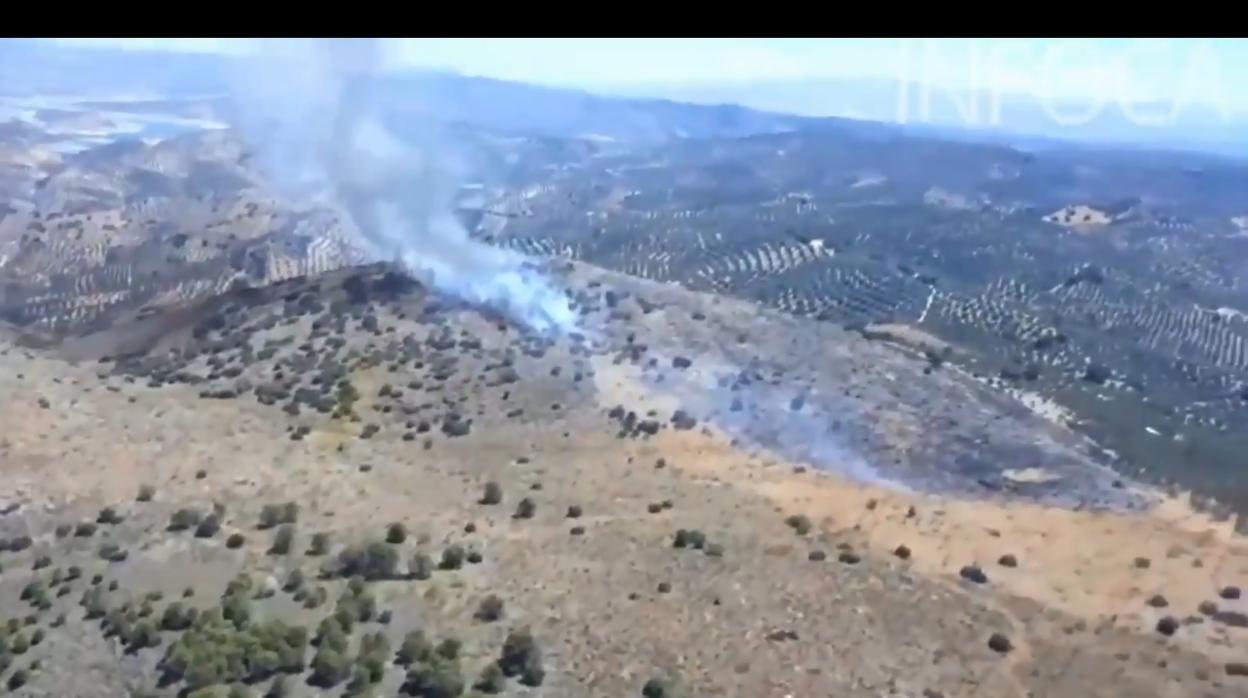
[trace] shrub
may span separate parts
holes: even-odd
[[[642,689],[642,696],[645,698],[675,698],[676,694],[672,682],[665,678],[650,678],[644,685]]]
[[[196,528],[194,534],[198,538],[210,538],[216,535],[220,529],[220,521],[217,515],[213,514],[208,516],[201,521]]]
[[[805,535],[812,529],[812,523],[808,517],[804,515],[790,515],[785,521],[787,525],[795,531],[799,535]]]
[[[7,681],[8,690],[15,691],[26,685],[29,679],[29,675],[27,671],[23,669],[16,669]]]
[[[194,617],[181,603],[175,602],[167,606],[162,614],[160,624],[161,629],[168,631],[183,631],[191,627]]]
[[[318,532],[313,535],[311,540],[309,549],[307,554],[313,556],[321,556],[327,554],[330,548],[330,538],[328,533],[322,532]]]
[[[578,505],[569,506],[566,514],[567,518],[578,518],[582,516],[583,512],[582,507]]]
[[[124,561],[128,554],[115,543],[104,543],[98,549],[98,554],[100,558],[112,562],[117,562]]]
[[[299,510],[298,505],[292,501],[281,504],[266,504],[261,510],[259,528],[268,529],[284,524],[293,524],[297,521]]]
[[[464,689],[464,682],[458,661],[434,657],[428,661],[415,664],[410,668],[404,688],[409,694],[426,698],[453,698],[461,695]]]
[[[534,687],[541,685],[544,675],[540,650],[530,632],[526,629],[510,632],[505,640],[498,664],[506,676],[519,676],[522,684]]]
[[[42,555],[35,558],[32,565],[33,570],[37,571],[51,566],[51,557],[46,555]]]
[[[241,533],[232,533],[227,539],[226,544],[227,548],[232,549],[239,549],[245,542],[245,536]]]
[[[486,483],[480,503],[484,505],[496,505],[502,502],[503,495],[502,490],[500,486],[497,482],[491,481]]]
[[[519,502],[514,518],[519,519],[529,519],[533,517],[536,509],[536,504],[532,499],[526,497]]]
[[[405,526],[400,522],[396,522],[389,525],[386,536],[386,542],[392,544],[402,544],[407,539],[407,531]]]
[[[150,621],[144,620],[134,625],[129,635],[127,643],[127,650],[132,653],[147,648],[153,648],[159,646],[161,642],[161,638],[157,629]]]
[[[56,538],[61,539],[68,537],[72,532],[75,527],[71,524],[65,523],[67,524],[59,524],[55,529],[54,533]]]
[[[113,507],[105,507],[97,514],[97,524],[114,525],[121,523],[124,519],[117,513]]]
[[[426,661],[433,653],[433,649],[422,630],[417,629],[407,632],[395,658],[395,664],[406,667],[418,662]]]
[[[75,526],[73,534],[76,537],[90,537],[94,535],[97,529],[97,524],[90,522],[81,522]]]
[[[448,660],[453,660],[458,658],[462,645],[458,639],[451,637],[443,639],[436,647],[435,652],[440,656]]]
[[[434,567],[432,559],[426,554],[422,552],[418,552],[412,558],[409,564],[409,576],[417,580],[427,580],[431,577]]]
[[[293,526],[289,524],[284,524],[278,529],[271,547],[268,552],[271,555],[285,555],[289,553],[294,539],[295,531]]]
[[[333,687],[346,679],[350,672],[350,663],[344,655],[337,651],[326,646],[322,646],[317,652],[313,659],[310,681],[316,685],[325,688]]]
[[[153,486],[146,484],[141,484],[136,499],[140,502],[149,502],[154,498],[155,490]]]
[[[503,672],[497,663],[491,663],[485,667],[477,681],[473,687],[483,693],[494,695],[501,693],[505,690],[506,682],[506,678]]]
[[[177,511],[172,517],[168,529],[170,531],[180,531],[189,529],[197,525],[201,519],[201,514],[197,511],[188,508],[184,508]]]
[[[305,581],[304,575],[301,569],[296,568],[290,572],[283,587],[286,592],[293,593],[302,589]]]
[[[287,698],[291,692],[288,683],[287,676],[278,674],[274,679],[265,695],[265,698]]]
[[[461,568],[464,560],[464,551],[462,547],[456,544],[452,544],[443,550],[441,561],[439,565],[441,569],[448,570],[457,570]]]
[[[496,595],[491,594],[483,599],[474,615],[475,618],[484,622],[493,622],[502,618],[504,611],[504,603],[502,599]]]
[[[349,642],[347,631],[336,616],[330,616],[321,621],[313,644],[319,648],[328,648],[341,653],[346,653]]]
[[[381,542],[373,542],[363,545],[349,546],[338,555],[338,575],[346,577],[358,576],[371,581],[397,578],[398,553],[393,547]]]

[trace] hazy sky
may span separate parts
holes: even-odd
[[[816,78],[866,78],[927,83],[938,88],[995,90],[1057,98],[1087,99],[1093,96],[1114,101],[1174,100],[1248,112],[1248,42],[1228,39],[681,39],[390,39],[390,60],[397,65],[446,68],[473,75],[606,91],[652,86],[666,88],[704,83],[751,82]],[[140,49],[248,53],[252,39],[59,39]]]

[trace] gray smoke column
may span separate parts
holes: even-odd
[[[405,123],[403,139],[386,128],[379,107],[383,45],[377,40],[262,41],[256,56],[246,62],[235,93],[235,121],[262,170],[283,195],[302,200],[319,200],[339,210],[376,259],[397,261],[422,282],[468,301],[493,306],[539,332],[566,331],[573,327],[574,316],[564,295],[554,288],[518,254],[473,240],[454,214],[452,202],[463,171],[438,123]]]

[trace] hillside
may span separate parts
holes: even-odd
[[[260,664],[210,670],[199,663],[279,621],[304,627],[299,639],[347,631],[344,654],[289,645],[278,663],[294,696],[321,682],[357,695],[372,679],[349,680],[358,648],[362,667],[376,656],[374,693],[423,692],[458,675],[471,684],[501,655],[507,695],[641,695],[670,680],[685,695],[1038,695],[1248,695],[1236,662],[1238,601],[1221,600],[1209,585],[1244,579],[1248,558],[1229,532],[1139,489],[1114,490],[1139,510],[1070,511],[1027,504],[1052,488],[1025,485],[962,502],[844,480],[850,450],[787,457],[732,420],[732,405],[702,403],[742,354],[754,355],[760,381],[809,391],[796,412],[828,416],[832,385],[857,395],[891,376],[909,388],[876,408],[879,427],[913,435],[907,403],[954,422],[978,411],[1044,431],[1034,416],[1000,414],[973,385],[943,374],[924,384],[920,363],[897,350],[774,314],[734,301],[682,292],[578,267],[557,273],[576,298],[585,334],[543,341],[477,310],[439,299],[381,269],[348,270],[122,322],[49,353],[4,349],[6,514],[0,609],[32,616],[33,625],[7,632],[10,664],[30,671],[25,691],[89,696],[150,689],[164,679],[166,692],[245,675],[271,683]],[[744,369],[732,388],[764,433],[779,415]],[[429,643],[456,637],[458,647],[418,658],[406,672],[393,655],[417,627]],[[828,350],[850,364],[839,378],[809,370],[807,344],[830,332]],[[334,609],[355,619],[334,631],[322,622]],[[1193,617],[1168,638],[1157,632],[1172,617]],[[184,664],[175,648],[193,646],[197,657]],[[372,541],[361,560],[343,551]],[[526,628],[540,650],[520,650]],[[201,617],[181,630],[186,607]],[[881,465],[886,480],[906,474]],[[225,622],[208,612],[220,603]]]

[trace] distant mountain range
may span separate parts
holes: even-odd
[[[994,125],[987,126],[992,100],[981,93],[975,123],[969,117],[970,94],[932,93],[926,101],[913,85],[903,105],[899,83],[821,78],[680,86],[639,86],[607,95],[440,72],[412,71],[386,75],[379,93],[393,114],[469,124],[496,131],[556,137],[592,137],[634,142],[693,137],[726,137],[785,131],[824,120],[848,128],[872,130],[871,122],[903,128],[907,133],[1040,149],[1070,142],[1201,151],[1248,158],[1248,114],[1222,115],[1212,108],[1187,108],[1165,127],[1136,123],[1112,103],[1085,124],[1057,124],[1050,111],[1076,116],[1088,105],[1056,104],[1048,111],[1036,100],[1019,95],[1001,95]],[[216,97],[211,103],[219,110],[227,109],[232,76],[239,75],[241,58],[210,54],[154,52],[71,46],[31,40],[10,40],[0,43],[0,96],[71,95],[100,99],[178,99]],[[1137,113],[1163,114],[1169,105],[1137,105]]]

